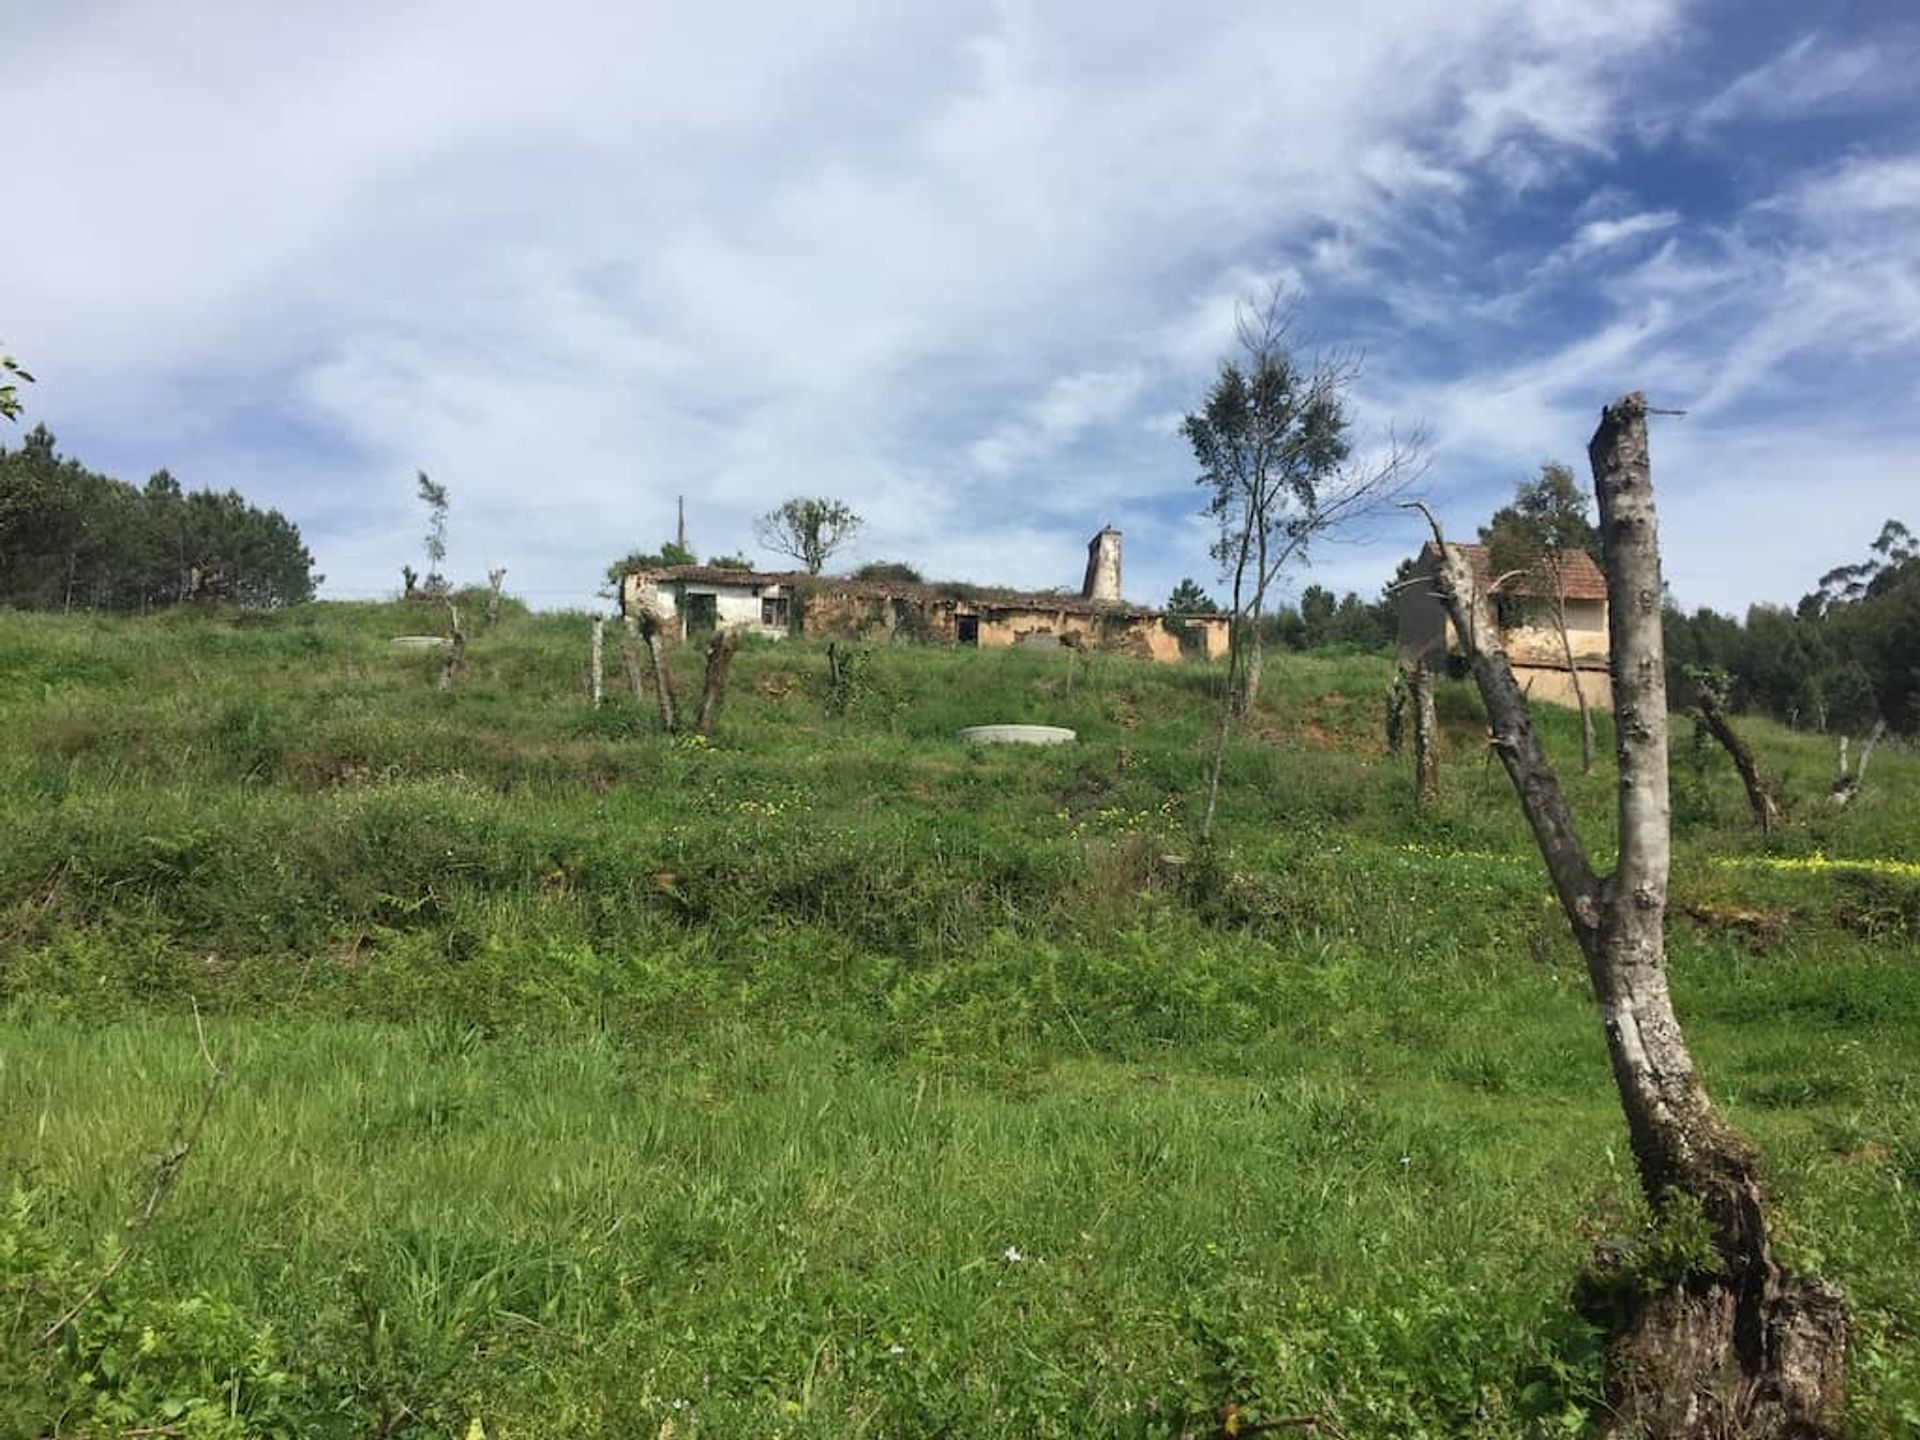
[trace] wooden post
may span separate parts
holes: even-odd
[[[1425,815],[1438,808],[1440,783],[1433,672],[1422,662],[1412,668],[1409,678],[1414,724],[1414,757],[1417,809]]]
[[[461,624],[457,608],[449,598],[446,602],[449,627],[449,643],[437,688],[443,692],[449,692],[464,669],[464,654],[466,643],[466,634]]]
[[[642,667],[638,655],[639,642],[637,621],[632,615],[623,616],[622,657],[629,684],[636,703],[644,704],[645,699]]]
[[[604,618],[596,616],[593,620],[590,647],[590,691],[591,705],[597,709],[602,705],[603,696]]]

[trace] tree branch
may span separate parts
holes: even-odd
[[[1461,639],[1490,716],[1492,744],[1514,784],[1564,910],[1575,927],[1591,934],[1599,925],[1600,884],[1588,860],[1556,778],[1532,727],[1530,711],[1504,650],[1487,601],[1474,582],[1470,564],[1456,547],[1449,545],[1433,512],[1423,501],[1404,502],[1427,517],[1439,556],[1439,598]]]

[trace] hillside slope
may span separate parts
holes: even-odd
[[[389,644],[440,622],[426,607],[317,604],[271,614],[112,621],[0,613],[0,1157],[14,1198],[0,1219],[0,1433],[636,1435],[1204,1434],[1281,1415],[1322,1415],[1348,1436],[1565,1434],[1593,1393],[1597,1362],[1565,1295],[1596,1238],[1641,1244],[1643,1224],[1584,977],[1467,690],[1446,688],[1443,806],[1417,818],[1405,765],[1380,744],[1386,660],[1281,657],[1227,767],[1217,850],[1192,841],[1220,673],[1057,651],[865,650],[836,702],[821,649],[794,642],[744,648],[714,742],[664,736],[609,652],[608,703],[585,704],[586,621],[517,610],[474,638],[460,685],[437,692],[438,656]],[[1862,1326],[1854,1368],[1861,1435],[1920,1425],[1919,1307],[1920,761],[1885,745],[1855,806],[1829,812],[1830,742],[1754,723],[1751,737],[1790,795],[1788,830],[1763,845],[1724,757],[1677,732],[1674,983],[1711,1087],[1763,1147],[1795,1254],[1847,1284]],[[35,1338],[109,1265],[206,1081],[195,1016],[231,1074],[153,1226],[109,1285],[52,1344]],[[1577,776],[1574,717],[1541,711],[1593,846],[1608,847],[1611,776]],[[958,726],[1003,719],[1073,726],[1081,741],[1057,750],[962,748]]]

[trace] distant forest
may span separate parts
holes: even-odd
[[[296,526],[279,512],[250,505],[237,491],[187,491],[163,468],[141,487],[97,473],[56,451],[54,435],[39,425],[17,450],[0,446],[0,603],[20,608],[140,613],[197,600],[223,601],[257,609],[309,601],[320,579]]]
[[[1665,615],[1670,699],[1682,705],[1692,684],[1704,682],[1719,690],[1736,709],[1768,714],[1798,729],[1862,731],[1883,720],[1890,729],[1910,734],[1920,730],[1920,541],[1899,521],[1889,519],[1860,562],[1830,570],[1794,609],[1760,605],[1749,608],[1744,622],[1704,607],[1689,614],[1669,605]]]

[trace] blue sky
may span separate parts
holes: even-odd
[[[701,554],[751,549],[753,515],[798,492],[844,497],[869,521],[852,559],[906,559],[931,575],[1035,586],[1078,583],[1087,536],[1109,521],[1126,532],[1126,591],[1157,602],[1183,574],[1212,581],[1192,462],[1176,429],[1232,346],[1234,302],[1279,282],[1297,295],[1303,342],[1365,352],[1352,404],[1362,445],[1419,427],[1430,439],[1424,490],[1453,533],[1465,535],[1547,458],[1578,464],[1602,403],[1633,387],[1688,416],[1658,420],[1653,449],[1670,584],[1684,604],[1792,603],[1826,568],[1858,558],[1888,515],[1920,518],[1920,16],[1910,5],[1430,0],[1220,4],[658,5],[399,0],[384,5],[70,2],[9,15],[0,79],[14,121],[0,250],[0,340],[40,377],[26,399],[68,452],[133,481],[165,464],[189,486],[235,487],[297,520],[337,596],[379,594],[421,550],[411,476],[423,467],[452,492],[449,568],[462,581],[505,565],[510,588],[541,604],[587,603],[612,556],[670,537],[679,494]],[[1374,593],[1420,532],[1397,513],[1318,553],[1307,580]]]

